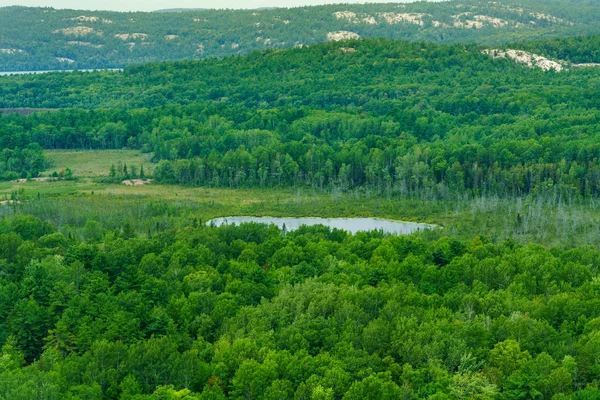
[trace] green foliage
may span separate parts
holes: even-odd
[[[589,36],[580,36],[561,38],[550,40],[530,41],[506,45],[505,46],[509,48],[517,48],[539,54],[543,54],[554,59],[563,60],[574,64],[597,63],[600,58],[598,43],[600,39],[600,35],[593,35]]]
[[[28,135],[14,131],[15,126],[11,127],[5,127],[0,134],[0,147],[2,151],[0,154],[0,180],[12,180],[36,177],[50,165],[41,148],[37,143],[30,143]]]
[[[465,374],[458,374],[454,375],[452,383],[449,388],[453,399],[466,399],[489,400],[496,399],[498,394],[498,390],[496,386],[490,383],[482,374],[476,373],[469,373]]]
[[[286,233],[260,224],[175,229],[144,238],[113,232],[95,235],[97,222],[88,221],[82,241],[47,231],[43,222],[32,217],[15,216],[2,222],[0,301],[0,395],[7,398],[29,398],[42,387],[47,398],[200,399],[250,398],[366,399],[426,398],[477,399],[514,398],[586,398],[598,378],[599,298],[598,273],[600,252],[590,249],[560,250],[512,243],[484,244],[478,237],[470,242],[420,233],[408,236],[388,236],[376,231],[352,235],[322,227],[307,227]],[[444,253],[444,265],[439,265],[440,252]]]
[[[453,2],[407,4],[402,14],[384,15],[391,5],[343,5],[355,15],[335,17],[341,6],[251,11],[198,11],[175,14],[93,12],[97,19],[68,10],[0,8],[0,36],[10,38],[7,50],[23,43],[12,32],[26,17],[32,29],[21,38],[31,43],[26,52],[2,51],[0,65],[51,67],[72,57],[74,66],[106,66],[158,59],[232,55],[266,47],[291,47],[295,42],[312,43],[308,48],[254,52],[247,56],[130,66],[123,71],[3,77],[0,107],[14,110],[0,116],[0,179],[34,178],[49,165],[41,149],[73,149],[135,149],[139,159],[104,165],[109,183],[146,176],[140,151],[156,162],[151,178],[166,184],[228,188],[216,190],[156,185],[164,197],[112,196],[124,187],[110,186],[111,195],[36,197],[3,182],[4,193],[13,192],[0,206],[0,399],[345,399],[596,399],[600,380],[600,254],[597,244],[600,173],[598,70],[576,68],[556,74],[487,56],[479,45],[415,43],[376,39],[320,44],[329,29],[357,29],[361,36],[486,42],[596,32],[598,5],[592,2],[524,1],[520,10],[506,4],[470,0],[460,5]],[[379,232],[348,233],[319,226],[289,231],[263,225],[207,226],[202,221],[233,211],[281,214],[419,216],[423,210],[452,220],[448,228],[395,237]],[[597,62],[597,36],[523,43],[515,46],[577,62]],[[61,184],[77,187],[70,164],[70,154],[62,153]],[[384,20],[422,11],[423,24]],[[73,42],[66,24],[79,26],[88,35]],[[479,15],[480,30],[463,27],[473,15]],[[124,27],[148,34],[121,39]],[[559,246],[548,248],[530,242],[531,237]],[[509,22],[495,28],[485,15]],[[88,162],[89,174],[99,169],[98,161]],[[197,25],[206,26],[200,48]],[[284,27],[300,24],[304,34]]]
[[[243,57],[129,67],[124,73],[84,73],[10,77],[2,79],[7,93],[0,98],[1,107],[58,107],[61,112],[0,116],[0,144],[11,149],[18,130],[21,148],[34,141],[46,148],[97,149],[120,149],[125,146],[152,153],[152,159],[158,163],[152,177],[161,183],[221,187],[294,187],[343,192],[360,187],[375,193],[424,199],[444,199],[476,195],[518,196],[530,194],[565,199],[600,195],[600,168],[596,109],[598,105],[597,68],[575,69],[559,73],[547,72],[481,54],[482,48],[472,45],[436,45],[428,43],[410,43],[378,39],[314,45],[308,48],[261,52]],[[139,165],[104,165],[108,182],[140,175]],[[42,167],[22,166],[7,172],[36,174]]]
[[[355,382],[344,396],[343,400],[357,400],[373,398],[389,400],[397,399],[401,397],[402,393],[398,385],[391,380],[391,376],[388,374],[380,374],[384,376],[370,376],[359,382]]]

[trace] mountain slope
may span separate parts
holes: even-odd
[[[558,37],[600,32],[600,3],[580,0],[566,3],[557,1],[525,0],[518,5],[510,1],[489,2],[482,0],[468,0],[437,3],[334,5],[286,9],[242,10],[202,10],[171,13],[123,13],[14,7],[0,8],[0,71],[120,67],[135,63],[245,54],[255,50],[292,47],[345,38],[365,38],[382,37],[396,39],[433,41],[442,43],[473,42],[492,44],[528,39]]]

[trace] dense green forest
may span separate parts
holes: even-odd
[[[519,245],[510,241],[493,244],[480,237],[462,242],[435,232],[389,237],[376,232],[353,235],[321,227],[304,228],[285,234],[274,227],[255,224],[216,228],[200,226],[168,231],[141,238],[128,228],[105,231],[95,221],[88,221],[80,238],[57,234],[47,222],[23,215],[0,221],[0,298],[0,339],[3,343],[0,367],[0,396],[9,399],[222,399],[226,398],[253,399],[589,399],[598,397],[598,336],[600,252],[589,248],[563,250]]]
[[[597,63],[600,58],[600,47],[598,44],[600,40],[600,35],[591,35],[589,36],[579,36],[549,40],[529,41],[504,45],[501,47],[519,49],[524,50],[539,54],[543,54],[557,60],[563,60],[572,63]]]
[[[473,42],[493,44],[526,40],[600,33],[600,3],[588,0],[562,1],[529,0],[519,1],[456,0],[444,2],[420,2],[405,4],[376,4],[354,5],[345,4],[311,7],[250,10],[203,10],[168,13],[126,13],[38,8],[10,7],[0,8],[0,71],[7,71],[120,67],[134,63],[245,54],[255,50],[286,48],[317,43],[342,37],[385,38],[446,43],[461,42]]]
[[[55,108],[55,112],[0,116],[0,137],[5,137],[4,147],[17,148],[34,141],[44,148],[103,149],[137,148],[154,154],[156,180],[166,183],[222,187],[275,187],[290,186],[345,190],[361,187],[381,193],[428,198],[448,198],[466,194],[510,196],[542,193],[560,197],[597,196],[600,192],[600,149],[598,142],[600,68],[567,69],[557,72],[528,67],[510,60],[491,58],[477,45],[441,45],[376,39],[319,44],[308,48],[257,52],[248,56],[128,67],[122,74],[112,72],[32,75],[1,78],[0,107]],[[570,52],[574,56],[597,62],[598,42],[591,39],[571,43]]]
[[[8,144],[7,136],[0,138],[0,148],[4,149],[0,155],[0,180],[12,180],[22,178],[37,177],[41,171],[50,166],[43,153],[43,149],[36,143],[24,143],[21,147]]]

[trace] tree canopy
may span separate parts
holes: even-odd
[[[2,78],[1,107],[48,108],[60,110],[22,115],[14,113],[0,117],[0,136],[11,150],[35,141],[44,148],[99,149],[135,148],[154,154],[156,180],[164,183],[229,187],[265,187],[296,186],[345,190],[362,187],[380,192],[434,198],[467,193],[507,196],[541,193],[563,196],[596,196],[600,189],[598,133],[599,68],[567,68],[560,72],[544,70],[483,54],[484,48],[474,45],[443,45],[375,39],[320,44],[300,49],[259,51],[244,57],[129,66],[124,72],[53,74]],[[590,48],[599,42],[592,38],[571,44],[570,52],[597,60]],[[544,47],[537,41],[530,48]]]
[[[20,215],[0,221],[0,276],[1,322],[0,394],[7,398],[28,398],[42,392],[44,398],[212,399],[217,398],[313,399],[408,398],[494,399],[499,398],[582,398],[598,396],[597,344],[600,252],[587,247],[563,251],[507,241],[493,245],[478,236],[469,242],[425,232],[406,236],[387,236],[380,232],[347,233],[317,226],[286,233],[260,223],[235,226],[186,228],[162,232],[144,238],[123,229],[103,231],[84,240],[64,236],[42,221],[30,216]]]

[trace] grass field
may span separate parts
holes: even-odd
[[[60,150],[45,151],[46,156],[50,159],[53,165],[50,169],[43,174],[47,176],[56,171],[67,168],[71,169],[76,177],[96,177],[108,174],[111,165],[116,164],[120,162],[129,166],[135,166],[138,170],[143,165],[145,170],[149,173],[152,171],[151,154],[143,154],[137,150],[96,150],[82,151]]]

